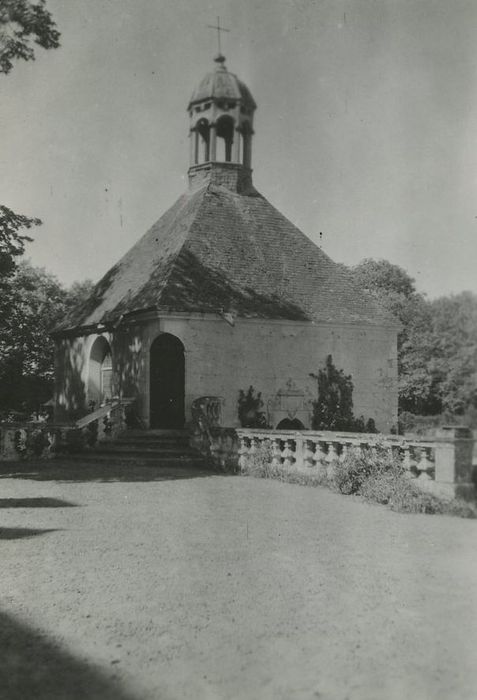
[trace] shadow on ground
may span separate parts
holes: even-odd
[[[17,508],[55,508],[74,507],[78,507],[78,504],[60,499],[45,497],[36,497],[32,498],[0,498],[0,509]]]
[[[76,463],[72,464],[58,461],[53,464],[45,462],[41,464],[23,463],[0,463],[0,478],[14,478],[41,481],[90,482],[140,482],[165,481],[200,478],[220,475],[227,476],[223,472],[219,472],[213,469],[182,467],[178,466],[169,468],[165,467],[125,465],[97,465]]]
[[[123,690],[114,676],[113,667],[110,674],[93,667],[88,662],[76,658],[37,630],[27,626],[4,612],[0,612],[0,647],[3,651],[0,666],[0,695],[3,700],[26,700],[31,697],[37,700],[140,700]]]
[[[21,528],[10,528],[0,527],[0,540],[7,540],[20,539],[32,537],[45,534],[51,532],[56,532],[58,529],[43,529]]]

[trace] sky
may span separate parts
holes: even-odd
[[[404,268],[416,281],[417,289],[432,298],[465,290],[477,291],[477,42],[477,2],[471,0],[127,0],[46,0],[61,33],[61,49],[46,51],[38,48],[35,62],[18,62],[8,76],[0,76],[0,156],[1,202],[17,212],[43,219],[26,251],[31,262],[52,272],[66,285],[88,278],[97,281],[175,201],[187,189],[188,149],[188,117],[185,109],[195,86],[212,67],[217,48],[216,33],[207,27],[220,15],[222,25],[231,30],[221,38],[228,69],[248,85],[257,103],[253,149],[254,185],[266,198],[336,261],[354,266],[364,258],[385,259]]]

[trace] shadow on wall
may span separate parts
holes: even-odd
[[[114,377],[114,387],[116,395],[118,395],[129,398],[136,398],[140,390],[139,385],[140,377],[144,375],[144,356],[142,350],[142,344],[140,336],[140,331],[135,325],[123,327],[119,326],[114,335],[113,349]]]
[[[83,372],[86,364],[81,342],[75,338],[59,340],[57,348],[57,360],[55,369],[56,381],[57,411],[54,420],[75,419],[81,417],[86,413],[86,389],[83,378]]]
[[[122,689],[111,673],[107,673],[61,649],[59,645],[52,640],[48,640],[43,633],[20,622],[4,612],[0,612],[0,647],[2,651],[2,659],[0,665],[0,693],[2,700],[25,700],[29,698],[40,700],[140,700],[135,696]]]

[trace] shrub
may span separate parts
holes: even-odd
[[[254,386],[250,386],[246,393],[240,389],[238,400],[238,415],[242,428],[267,428],[267,422],[265,414],[262,410],[264,404],[263,403],[261,391],[255,394]]]
[[[403,468],[401,461],[381,445],[377,445],[373,450],[366,450],[360,453],[350,453],[343,462],[336,465],[333,480],[334,484],[342,494],[350,494],[355,493],[370,501],[389,506],[393,510],[405,513],[446,514],[469,518],[477,517],[475,506],[457,499],[447,499],[422,490]]]
[[[259,446],[254,454],[249,456],[247,460],[247,466],[241,470],[241,474],[253,476],[259,478],[271,478],[275,476],[272,466],[272,453],[270,445],[261,445]]]
[[[374,420],[370,418],[366,421],[364,417],[356,418],[353,413],[353,384],[351,375],[346,375],[342,369],[338,370],[333,363],[332,356],[328,355],[324,369],[320,369],[317,375],[311,372],[310,376],[317,380],[318,390],[318,399],[313,402],[312,428],[316,430],[326,430],[360,432],[377,432]]]
[[[333,482],[340,492],[346,494],[359,493],[367,480],[371,478],[380,478],[385,474],[389,474],[390,478],[397,475],[401,469],[400,464],[388,449],[378,443],[373,449],[369,449],[363,448],[359,450],[353,450],[348,454],[343,462],[337,462],[334,468]]]

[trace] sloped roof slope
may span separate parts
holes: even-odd
[[[232,311],[242,317],[251,318],[338,322],[359,322],[377,325],[396,325],[396,320],[369,295],[356,285],[349,271],[331,259],[255,190],[245,194],[239,194],[219,185],[209,183],[197,191],[184,194],[96,285],[89,300],[76,310],[55,330],[59,332],[117,322],[123,315],[150,309],[184,312],[209,312]]]

